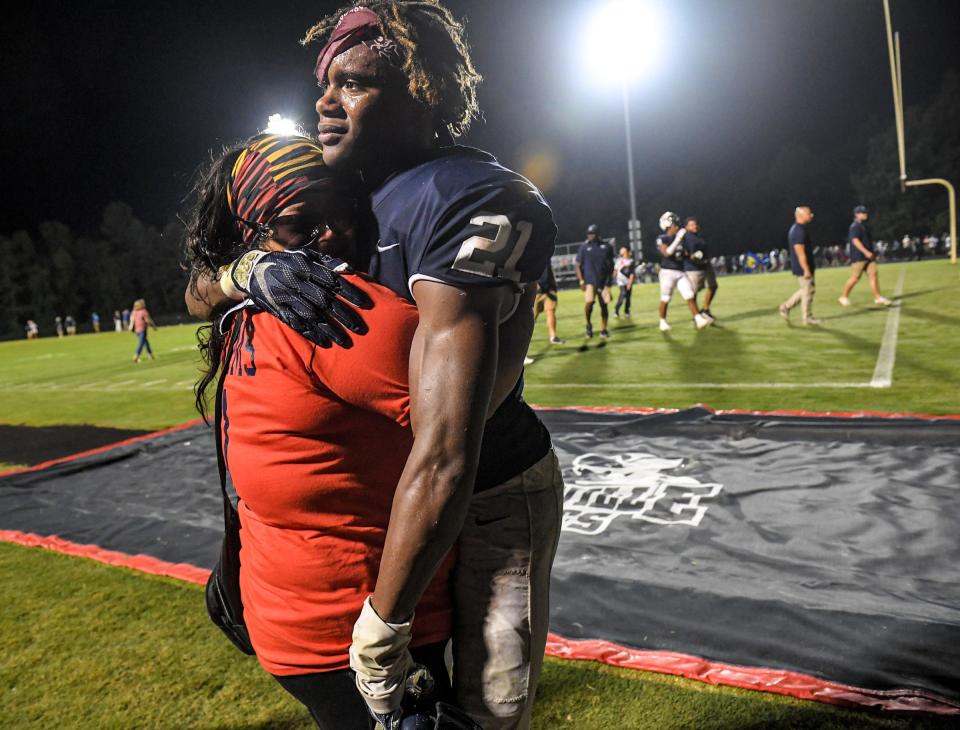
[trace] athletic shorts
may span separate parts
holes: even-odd
[[[859,279],[865,271],[871,274],[875,272],[877,266],[876,261],[860,260],[862,261],[853,262],[851,266],[852,274]]]
[[[717,289],[717,282],[716,275],[712,267],[703,270],[689,271],[685,272],[693,287],[695,292],[701,291],[705,286],[709,289]]]
[[[686,301],[695,298],[695,291],[691,282],[685,272],[672,269],[660,269],[659,276],[662,302],[668,302],[671,300],[674,290],[678,289],[681,295]]]
[[[534,313],[537,317],[542,311],[555,311],[557,307],[557,292],[539,292],[536,296],[534,302]]]
[[[605,304],[609,304],[611,301],[611,290],[609,284],[605,285],[602,287],[597,287],[596,285],[587,283],[584,289],[585,303],[594,303],[599,288],[600,300]]]

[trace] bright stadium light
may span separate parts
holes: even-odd
[[[659,52],[661,34],[659,14],[655,6],[646,0],[613,0],[600,8],[588,23],[583,46],[587,68],[594,79],[619,84],[626,84],[642,75],[651,68]]]
[[[269,134],[284,135],[295,135],[299,134],[299,129],[296,122],[279,114],[271,114],[268,119],[268,125],[265,132]]]
[[[630,209],[628,228],[629,248],[633,251],[642,250],[642,236],[640,222],[637,216],[630,120],[628,87],[630,83],[651,69],[660,52],[660,39],[663,33],[658,12],[651,0],[612,0],[600,8],[588,23],[583,43],[585,65],[593,81],[620,85],[624,111]]]

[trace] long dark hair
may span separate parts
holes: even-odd
[[[211,153],[211,160],[199,170],[192,192],[193,203],[186,217],[185,252],[186,265],[189,272],[189,289],[194,296],[202,298],[197,283],[200,278],[215,278],[220,267],[231,262],[248,249],[237,232],[236,221],[227,203],[227,190],[231,180],[233,166],[247,143],[225,146],[218,156]],[[220,368],[226,336],[221,330],[221,317],[217,316],[211,324],[200,327],[197,332],[198,346],[206,369],[194,388],[196,407],[205,421],[209,422],[208,401],[205,394],[208,387],[216,378]]]

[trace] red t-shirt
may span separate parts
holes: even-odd
[[[362,312],[370,333],[354,337],[352,348],[318,348],[268,314],[243,310],[234,326],[241,330],[230,354],[224,388],[222,437],[227,465],[240,499],[241,537],[241,587],[245,620],[260,663],[275,676],[347,669],[352,628],[366,598],[374,589],[394,493],[414,438],[410,427],[408,375],[410,344],[418,322],[416,308],[366,277],[355,276],[351,279],[373,299],[374,308]],[[449,576],[452,563],[449,555],[416,610],[413,646],[449,639],[452,618]]]

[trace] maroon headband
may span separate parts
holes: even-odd
[[[362,42],[392,63],[397,64],[400,56],[399,44],[382,36],[379,25],[379,17],[368,8],[357,6],[346,12],[340,19],[326,44],[320,51],[315,68],[315,76],[321,84],[326,83],[329,66],[337,55]]]

